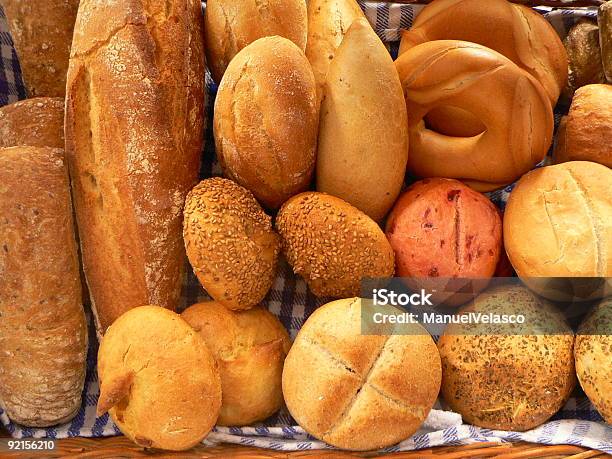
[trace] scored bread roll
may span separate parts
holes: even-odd
[[[287,39],[277,36],[258,39],[240,51],[231,62],[219,86],[214,109],[214,132],[217,155],[225,174],[253,193],[264,206],[275,210],[290,197],[308,188],[314,169],[315,163],[318,121],[314,78],[309,64],[300,48]]]
[[[73,33],[79,0],[1,0],[0,5],[3,7],[18,56],[20,66],[28,92],[30,97],[63,97],[66,92],[66,78]]]
[[[219,83],[228,65],[235,55],[247,45],[260,38],[277,35],[292,40],[303,52],[306,46],[307,32],[307,13],[305,0],[251,0],[247,1],[239,0],[208,0],[206,4],[205,25],[205,35],[207,62],[214,80]]]
[[[32,427],[45,427],[69,421],[79,411],[85,375],[85,362],[87,351],[87,326],[81,299],[78,256],[74,233],[69,180],[62,150],[56,149],[21,146],[0,150],[0,322],[0,404],[13,422]]]
[[[174,309],[178,304],[184,271],[184,248],[182,238],[182,211],[186,194],[197,183],[203,134],[204,68],[201,5],[198,0],[173,0],[158,3],[141,0],[110,2],[82,0],[76,24],[68,81],[66,108],[66,149],[69,160],[84,267],[99,335],[126,309],[146,304],[155,304]]]
[[[376,221],[380,221],[390,209],[398,195],[403,184],[408,156],[408,139],[406,107],[397,71],[388,52],[366,19],[357,19],[351,25],[330,66],[324,88],[324,97],[321,108],[316,171],[316,189],[339,197],[361,210]]]
[[[284,359],[291,346],[291,342],[286,330],[277,318],[265,309],[258,307],[242,312],[233,312],[217,302],[203,302],[189,307],[181,315],[204,340],[219,365],[222,389],[222,404],[217,424],[229,426],[240,426],[263,420],[279,410],[283,403],[281,382]]]
[[[431,336],[418,324],[411,325],[409,334],[387,335],[365,335],[361,333],[362,307],[359,297],[334,301],[318,308],[303,325],[286,359],[282,380],[285,401],[292,416],[308,433],[336,447],[352,450],[371,450],[389,446],[407,438],[415,432],[424,421],[437,398],[441,379],[440,357]]]
[[[308,18],[308,35],[305,53],[312,67],[317,87],[317,98],[319,105],[323,97],[323,92],[329,66],[348,29],[355,20],[365,17],[358,3],[354,0],[309,0],[307,4]]]
[[[141,447],[171,450],[186,450],[196,445],[209,433],[216,421],[221,404],[221,384],[217,364],[203,339],[177,314],[159,306],[140,306],[127,311],[110,327],[101,342],[98,354],[98,372],[100,384],[100,394],[96,414],[100,416],[108,411],[113,421],[127,437]]]
[[[0,108],[0,147],[24,146],[23,145],[39,147],[64,148],[64,100],[60,98],[34,98],[17,102]]]
[[[275,278],[278,255],[280,250],[279,238],[272,228],[271,219],[262,209],[251,193],[231,180],[220,178],[212,178],[201,181],[189,194],[186,200],[184,215],[184,237],[187,255],[197,277],[212,298],[231,309],[248,309],[260,302],[268,292]]]
[[[531,169],[544,158],[552,139],[553,129],[553,115],[551,106],[541,85],[528,73],[500,54],[478,44],[453,40],[437,40],[418,45],[403,53],[396,61],[406,100],[410,138],[409,171],[420,177],[443,177],[459,179],[478,191],[490,191],[512,182]],[[472,137],[458,137],[445,135],[427,128],[423,119],[431,110],[449,105],[468,111],[482,122],[486,129],[482,134]]]

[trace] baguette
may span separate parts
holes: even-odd
[[[60,98],[34,98],[17,102],[0,108],[0,148],[19,146],[32,146],[39,147],[64,148],[64,101]]]
[[[82,305],[77,248],[74,234],[69,182],[62,151],[58,149],[27,147],[0,148],[0,266],[0,403],[12,421],[32,427],[44,427],[67,421],[75,415],[80,406],[85,374],[85,362],[87,350],[87,327]]]
[[[172,309],[176,307],[180,296],[185,256],[182,238],[182,210],[187,193],[197,181],[203,135],[204,73],[202,17],[199,0],[172,0],[159,4],[142,0],[128,0],[121,2],[103,2],[82,0],[78,13],[68,77],[65,134],[85,271],[99,335],[125,310],[147,304],[154,304]]]

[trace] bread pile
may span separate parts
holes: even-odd
[[[565,403],[577,379],[605,418],[610,419],[609,344],[598,325],[607,321],[610,303],[604,299],[577,340],[549,300],[594,300],[610,295],[612,271],[612,92],[607,58],[612,44],[612,3],[601,7],[599,24],[577,25],[564,44],[547,21],[532,9],[503,0],[435,0],[422,9],[412,28],[402,35],[400,54],[395,63],[354,0],[209,1],[204,19],[199,0],[82,2],[61,17],[37,14],[38,2],[1,0],[18,32],[14,32],[31,96],[41,96],[0,109],[0,404],[14,421],[43,427],[70,419],[80,405],[88,343],[81,290],[86,286],[100,344],[98,416],[108,412],[122,432],[141,447],[184,451],[204,439],[215,425],[242,426],[265,420],[286,404],[294,419],[312,436],[342,449],[369,450],[390,446],[411,436],[422,425],[439,394],[469,423],[493,429],[527,430],[546,421]],[[420,325],[409,334],[361,334],[363,303],[358,297],[364,279],[403,276],[411,289],[426,288],[437,279],[478,279],[466,295],[434,296],[437,303],[463,307],[458,313],[508,311],[524,314],[535,328],[477,329],[477,336],[451,326],[437,345]],[[292,346],[286,325],[260,306],[269,294],[283,258],[316,296],[328,299],[303,325]],[[224,176],[198,180],[204,136],[205,68],[218,84],[212,123],[217,156]],[[178,312],[186,258],[210,300]],[[539,168],[553,142],[553,109],[561,94],[574,98],[555,142],[555,164]],[[504,215],[483,193],[515,184]],[[513,268],[528,287],[486,288],[493,276],[512,274]],[[47,28],[53,51],[38,60],[31,54]]]

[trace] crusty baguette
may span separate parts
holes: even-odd
[[[64,100],[60,98],[34,98],[17,102],[0,108],[0,148],[28,145],[38,147],[64,148]]]
[[[66,147],[70,168],[85,271],[99,333],[103,332],[116,318],[128,309],[148,303],[175,309],[180,296],[185,254],[182,239],[182,209],[186,195],[197,180],[203,135],[204,69],[201,3],[196,0],[173,0],[160,3],[142,0],[111,2],[82,0],[77,18],[67,85],[66,120]]]
[[[11,34],[19,57],[20,65],[28,92],[31,97],[43,96],[52,97],[63,97],[65,93],[66,77],[73,31],[79,0],[0,0],[0,4],[4,9]]]
[[[79,409],[84,380],[87,345],[87,328],[82,304],[77,249],[74,233],[69,181],[62,150],[48,148],[14,147],[0,150],[0,273],[0,403],[13,421],[29,426],[47,426],[70,420]]]

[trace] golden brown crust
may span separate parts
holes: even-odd
[[[64,100],[60,98],[34,98],[17,102],[0,108],[0,148],[26,145],[38,147],[64,148]]]
[[[211,178],[203,181],[190,192],[187,198],[184,213],[184,237],[187,254],[196,275],[211,297],[231,309],[248,309],[263,300],[274,281],[280,245],[278,236],[272,229],[271,219],[262,209],[251,193],[231,180],[220,178]]]
[[[351,25],[329,68],[321,111],[316,171],[317,190],[337,196],[361,210],[376,221],[381,221],[393,204],[403,184],[408,156],[408,137],[406,108],[401,85],[394,65],[389,53],[366,19],[358,19]]]
[[[519,325],[478,324],[474,325],[450,325],[438,342],[442,364],[442,395],[453,411],[460,413],[465,422],[486,428],[517,431],[525,431],[544,423],[564,405],[573,390],[576,381],[572,354],[574,338],[571,330],[555,307],[541,299],[522,286],[500,286],[487,290],[472,303],[461,309],[460,313],[524,314],[526,323]]]
[[[71,172],[76,212],[80,232],[84,267],[100,334],[122,313],[132,307],[151,303],[170,308],[176,307],[180,293],[184,262],[184,249],[181,234],[183,200],[197,180],[201,152],[203,121],[204,75],[201,5],[197,0],[99,2],[92,0],[82,0],[76,25],[69,73],[66,113],[66,146]]]
[[[303,51],[306,45],[307,31],[307,22],[306,1],[300,0],[208,0],[206,6],[205,22],[207,61],[214,80],[219,83],[229,63],[238,52],[249,44],[258,39],[268,36],[279,36],[289,39]]]
[[[32,0],[2,0],[1,2],[17,52],[26,86],[30,97],[64,97],[66,90],[66,77],[75,20],[80,0],[50,0],[46,1]]]
[[[217,418],[221,404],[221,386],[218,368],[204,341],[180,316],[169,310],[156,306],[142,306],[130,310],[120,317],[108,330],[101,343],[98,355],[98,372],[100,384],[99,412],[111,405],[109,412],[113,420],[125,435],[140,446],[174,450],[186,450],[197,444],[210,432]]]
[[[226,175],[249,190],[266,207],[276,209],[291,196],[307,189],[310,183],[315,164],[318,118],[314,78],[309,64],[302,51],[290,41],[281,37],[266,37],[257,40],[240,51],[231,62],[219,87],[215,103],[214,130],[217,155]]]
[[[305,192],[288,200],[277,215],[276,226],[281,237],[283,251],[294,272],[304,277],[313,293],[318,296],[345,297],[359,294],[361,279],[392,276],[394,272],[394,257],[392,249],[379,226],[366,215],[354,207],[338,198],[323,193],[313,192]]]
[[[438,395],[441,377],[440,358],[433,340],[422,327],[410,335],[361,335],[361,303],[358,297],[331,302],[317,309],[302,327],[286,359],[283,374],[283,391],[287,405],[294,419],[310,434],[337,447],[354,450],[367,450],[385,447],[407,438],[415,432],[426,418]]]
[[[231,426],[247,425],[264,419],[270,416],[283,405],[283,397],[281,387],[282,370],[285,357],[291,345],[287,332],[277,318],[268,311],[260,307],[242,312],[232,312],[216,302],[206,302],[194,305],[185,310],[181,315],[203,338],[219,365],[222,385],[222,404],[217,424]]]
[[[44,427],[67,421],[73,417],[81,406],[81,396],[85,374],[85,361],[87,350],[87,328],[82,304],[77,251],[73,228],[69,181],[63,151],[58,149],[27,147],[0,149],[0,277],[0,402],[13,422],[35,427]]]

